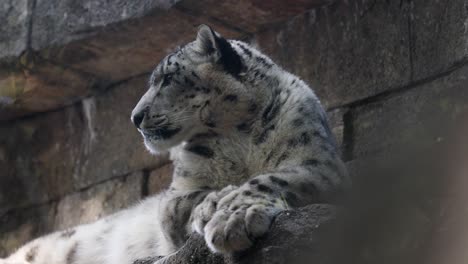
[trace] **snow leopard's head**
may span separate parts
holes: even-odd
[[[164,151],[181,143],[196,133],[202,132],[208,129],[217,130],[225,130],[236,125],[255,111],[256,106],[253,99],[253,93],[247,89],[242,77],[246,68],[244,61],[240,55],[239,42],[228,41],[206,25],[202,25],[199,29],[196,40],[190,43],[165,57],[157,66],[151,76],[148,90],[142,97],[132,112],[131,119],[139,131],[143,135],[146,147],[152,152]],[[242,43],[246,48],[247,44]]]

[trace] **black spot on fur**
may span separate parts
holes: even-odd
[[[263,125],[265,125],[269,123],[274,119],[275,119],[278,113],[279,113],[280,105],[276,98],[274,99],[273,99],[265,109],[265,110],[262,115],[262,121]],[[275,96],[278,97],[278,95]]]
[[[213,131],[207,131],[209,132],[199,133],[198,133],[192,136],[188,141],[190,143],[199,140],[203,140],[215,138],[219,136],[219,134]]]
[[[216,127],[216,123],[212,121],[209,121],[204,124],[211,128],[215,128]]]
[[[264,124],[266,123],[267,119],[268,116],[272,109],[275,102],[275,100],[271,100],[265,109],[262,115],[262,119]]]
[[[250,124],[249,124],[245,122],[244,122],[236,126],[236,127],[240,132],[249,133],[251,128]]]
[[[199,145],[195,145],[187,148],[186,150],[193,153],[206,158],[211,158],[215,155],[214,154],[213,150],[205,146]]]
[[[292,168],[284,168],[286,169],[282,169],[277,172],[288,173],[298,173],[298,171],[296,169]]]
[[[195,78],[200,80],[200,77],[193,71],[192,70],[191,75],[195,77]]]
[[[193,86],[196,84],[194,82],[185,76],[184,79],[185,84],[187,84],[189,86]]]
[[[167,64],[168,66],[172,65],[171,59],[173,55],[174,57],[174,54],[170,54],[169,56],[168,54],[167,60]]]
[[[254,113],[257,109],[258,108],[257,104],[253,103],[249,106],[248,111],[250,113]]]
[[[202,190],[198,191],[194,191],[184,196],[187,200],[193,200],[199,196],[199,195],[203,195],[204,198],[205,195],[205,191],[201,191]]]
[[[69,264],[73,264],[75,261],[77,251],[78,247],[78,243],[76,242],[75,242],[70,249],[66,256],[66,263]]]
[[[257,57],[255,58],[257,62],[263,65],[268,68],[270,68],[274,65],[266,61],[266,59],[262,57]]]
[[[242,50],[248,57],[252,57],[252,52],[243,45],[243,44],[240,43],[238,44],[239,46]]]
[[[291,83],[292,86],[296,81],[296,79],[293,79]]]
[[[296,147],[300,145],[303,146],[309,144],[311,140],[310,137],[307,132],[304,132],[300,134],[299,137],[288,140],[288,146],[291,147]]]
[[[275,129],[275,125],[272,125],[263,130],[261,134],[255,139],[254,144],[258,145],[259,144],[264,143],[268,137],[270,131]]]
[[[38,250],[38,246],[33,246],[33,247],[29,249],[30,250],[26,253],[25,257],[28,262],[33,262],[35,259],[37,255]]]
[[[182,177],[187,178],[191,176],[191,174],[187,171],[183,170],[185,171],[181,171],[180,173],[177,173],[177,175],[181,175]]]
[[[173,74],[165,74],[162,78],[161,88],[163,88],[169,85],[170,83],[173,79]]]
[[[257,188],[260,192],[273,193],[273,190],[269,187],[265,185],[261,184],[260,183],[257,187]]]
[[[276,164],[274,165],[278,166],[281,162],[285,160],[289,157],[289,153],[287,152],[285,153],[284,153],[280,156],[276,162]]]
[[[243,195],[248,196],[252,195],[252,192],[251,192],[247,190],[243,192]]]
[[[253,179],[248,182],[252,185],[255,185],[259,183],[259,180],[257,179]]]
[[[273,183],[278,185],[282,187],[288,186],[289,183],[285,180],[279,178],[272,175],[269,176],[270,179]]]
[[[259,194],[256,194],[252,195],[252,198],[260,199],[264,199],[267,198],[263,195]]]
[[[152,136],[159,139],[168,139],[172,137],[182,130],[181,129],[180,127],[173,128],[169,128],[168,126],[164,127],[163,127],[156,130]]]
[[[317,166],[321,163],[318,160],[314,159],[307,159],[309,160],[304,160],[302,163],[303,166]]]
[[[61,232],[60,237],[63,238],[69,238],[73,236],[76,232],[76,230],[72,229],[68,229],[66,230]]]
[[[238,96],[233,94],[228,94],[230,95],[226,95],[223,99],[225,101],[233,102],[237,102],[238,100]]]
[[[277,154],[277,148],[275,148],[269,152],[267,157],[266,158],[266,162],[269,162],[273,156]]]
[[[202,118],[201,118],[204,125],[208,126],[208,127],[212,128],[216,127],[216,123],[215,122],[210,115],[206,119]],[[203,105],[201,110],[200,111],[202,112],[204,108],[209,106],[210,105],[210,101],[208,99]]]
[[[328,141],[328,138],[320,133],[319,131],[314,131],[313,134],[314,137],[319,138],[319,139],[324,141]]]
[[[297,127],[296,128],[301,126],[304,125],[304,121],[300,118],[296,118],[298,119],[294,119],[292,122],[293,127]]]

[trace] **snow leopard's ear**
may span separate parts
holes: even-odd
[[[243,66],[240,57],[232,47],[229,42],[207,25],[200,25],[198,31],[197,38],[195,42],[195,48],[196,52],[203,56],[210,57],[217,63],[222,64],[225,70],[234,76],[238,75],[241,71]]]
[[[195,47],[196,51],[202,55],[214,55],[218,48],[217,39],[217,33],[210,27],[206,25],[203,24],[198,27],[198,31],[197,36],[195,43]]]

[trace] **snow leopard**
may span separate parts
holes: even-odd
[[[301,79],[283,69],[258,50],[245,42],[225,38],[208,26],[203,25],[198,28],[196,39],[166,56],[156,67],[150,77],[148,89],[132,111],[131,119],[142,137],[146,147],[152,154],[169,151],[174,167],[171,184],[168,189],[129,208],[92,223],[53,233],[27,243],[8,258],[0,260],[0,264],[130,264],[139,259],[155,256],[168,256],[182,247],[190,234],[196,232],[203,236],[207,245],[213,252],[227,254],[246,250],[268,231],[274,218],[279,212],[315,203],[331,203],[349,188],[350,181],[333,135],[328,124],[326,113],[312,89]]]

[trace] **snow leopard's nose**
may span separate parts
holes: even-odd
[[[148,109],[146,108],[141,111],[136,113],[131,117],[132,121],[137,128],[140,128],[140,126],[146,115],[148,111]]]

